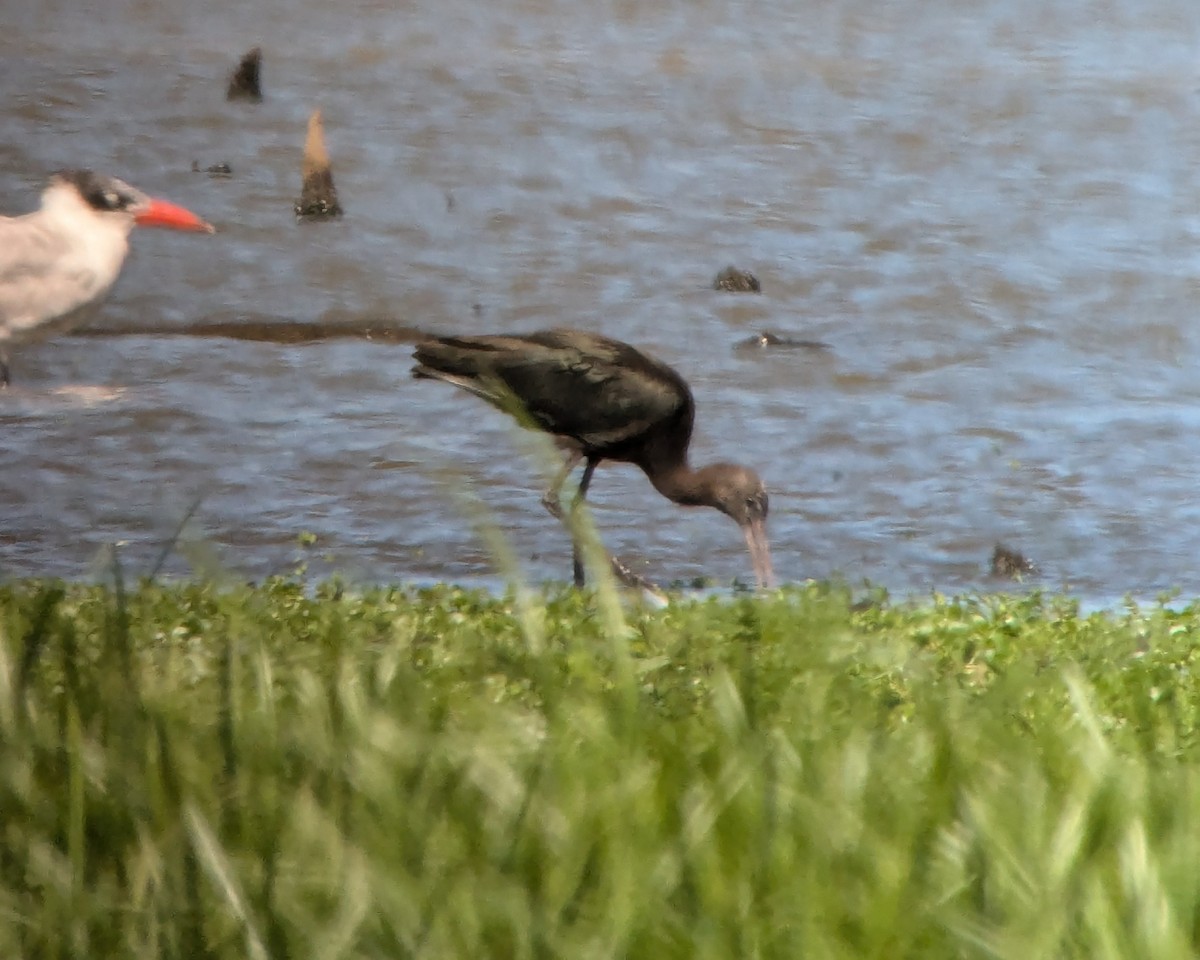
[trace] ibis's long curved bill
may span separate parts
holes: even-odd
[[[774,577],[766,528],[765,519],[757,518],[746,523],[743,528],[744,535],[754,569],[757,584],[760,589],[768,589],[774,586]]]
[[[156,227],[188,231],[214,233],[214,227],[190,211],[182,207],[157,198],[151,198],[147,207],[135,215],[135,220],[138,225],[144,227]]]

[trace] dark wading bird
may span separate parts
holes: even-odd
[[[759,586],[771,586],[773,577],[765,525],[769,497],[756,471],[733,463],[716,463],[695,470],[688,465],[688,449],[694,421],[694,402],[688,385],[674,369],[622,342],[579,330],[558,329],[523,335],[432,337],[417,344],[413,376],[452,383],[550,434],[566,453],[566,461],[542,500],[554,517],[564,519],[557,496],[565,479],[581,460],[586,461],[575,503],[583,502],[595,467],[602,460],[624,461],[639,466],[659,492],[679,505],[710,505],[733,519],[743,530]],[[612,567],[623,581],[640,581],[614,558]],[[577,543],[574,550],[575,583],[582,586],[583,572]]]
[[[70,329],[86,318],[88,308],[98,301],[116,281],[128,251],[128,236],[136,225],[212,233],[213,227],[186,209],[148,196],[117,179],[79,170],[55,173],[43,193],[40,210],[20,217],[0,217],[0,388],[9,385],[8,352],[11,345],[42,339]]]

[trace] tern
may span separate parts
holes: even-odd
[[[128,251],[128,238],[135,225],[211,233],[215,228],[193,213],[172,203],[146,195],[121,180],[84,170],[67,170],[54,174],[42,194],[40,209],[30,214],[0,218],[0,388],[9,385],[9,352],[13,346],[44,339],[79,325],[117,279]]]

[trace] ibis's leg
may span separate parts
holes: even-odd
[[[585,582],[584,567],[576,533],[577,527],[573,517],[569,525],[571,529],[573,550],[573,562],[574,582],[577,587],[582,587]],[[586,465],[574,500],[571,507],[573,516],[585,500],[588,487],[596,465],[598,461],[589,459]]]
[[[584,584],[584,573],[573,516],[569,519],[562,509],[560,497],[561,489],[567,477],[584,457],[580,451],[569,451],[561,468],[542,497],[543,505],[551,515],[564,524],[571,539],[573,551],[573,572],[575,585],[581,588]],[[572,515],[584,497],[597,461],[589,460],[586,467],[572,506]]]
[[[619,582],[633,589],[646,591],[661,597],[661,593],[655,585],[626,566],[619,558],[613,556],[608,559],[613,573]],[[589,460],[582,476],[577,495],[571,509],[578,509],[585,499],[591,478],[598,461]],[[573,561],[576,586],[584,586],[584,569],[577,541],[573,535]]]
[[[561,508],[560,497],[561,488],[566,479],[583,457],[581,452],[572,450],[567,453],[562,467],[556,475],[542,497],[542,503],[549,513],[558,520],[566,522]]]
[[[581,453],[574,451],[568,454],[563,466],[542,498],[542,503],[550,514],[566,526],[572,541],[574,582],[577,587],[583,587],[585,580],[585,574],[574,523],[564,514],[559,497],[560,490],[567,477],[583,457]],[[661,596],[660,592],[654,584],[631,570],[615,556],[609,561],[614,574],[619,581],[629,587],[646,591]],[[595,467],[599,461],[588,460],[572,505],[572,511],[578,509],[585,499]]]
[[[0,389],[8,388],[10,382],[8,360],[8,355],[5,351],[0,351]]]

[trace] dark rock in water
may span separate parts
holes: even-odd
[[[297,216],[302,219],[325,219],[342,216],[343,211],[338,201],[331,170],[331,166],[324,140],[322,116],[320,110],[315,110],[309,120],[302,168],[303,178],[302,193],[294,208]]]
[[[761,293],[761,285],[757,277],[748,271],[744,271],[732,266],[728,266],[717,275],[714,281],[714,289],[729,292],[746,292]]]
[[[779,336],[768,331],[765,331],[740,341],[735,345],[735,349],[741,350],[756,349],[802,349],[825,350],[831,349],[830,345],[821,341],[783,337]]]
[[[210,165],[202,170],[198,162],[193,160],[192,165],[192,172],[206,172],[210,177],[217,178],[227,178],[232,176],[232,167],[226,162],[222,162]]]
[[[230,101],[240,99],[256,102],[261,102],[263,98],[260,78],[262,54],[261,48],[256,46],[245,54],[229,81],[226,97]]]
[[[994,547],[990,567],[993,576],[1015,579],[1019,579],[1026,574],[1034,574],[1038,572],[1037,565],[1018,551],[1010,548],[998,542]]]

